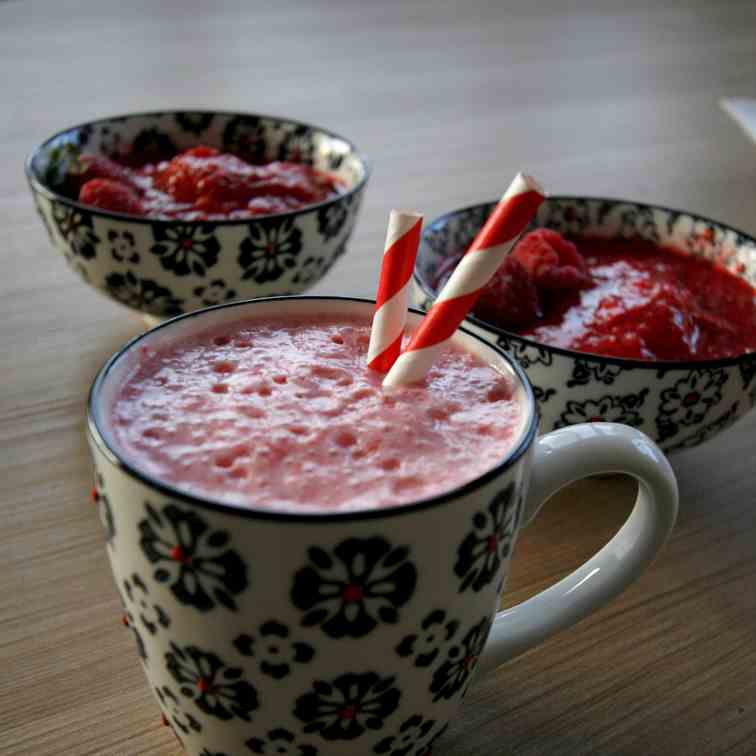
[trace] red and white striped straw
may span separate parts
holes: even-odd
[[[368,353],[368,367],[384,373],[390,369],[399,355],[407,317],[408,289],[419,245],[422,222],[421,214],[392,210],[390,215],[376,301],[376,307],[372,323]]]
[[[505,259],[545,198],[543,189],[533,177],[519,173],[514,180],[458,264],[404,351],[395,362],[383,382],[384,386],[407,385],[421,380],[474,304],[481,292]]]

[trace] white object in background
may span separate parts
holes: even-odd
[[[756,142],[756,98],[724,98],[720,100],[720,107],[735,120],[752,140]]]

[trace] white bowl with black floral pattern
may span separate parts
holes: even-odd
[[[232,300],[301,293],[321,279],[344,252],[355,222],[369,175],[368,163],[351,142],[327,130],[291,120],[248,113],[201,111],[167,111],[119,116],[94,121],[61,131],[36,148],[27,160],[26,171],[37,209],[52,243],[82,279],[120,303],[159,319]],[[347,186],[341,196],[294,211],[245,219],[206,222],[150,219],[111,212],[82,204],[68,196],[66,176],[72,160],[82,151],[116,158],[133,151],[157,161],[198,144],[212,146],[257,163],[281,159],[307,163],[336,175]]]
[[[471,316],[464,322],[467,328],[500,346],[519,362],[531,381],[540,408],[542,433],[581,422],[601,420],[628,424],[646,433],[667,452],[693,447],[714,437],[748,412],[756,402],[756,352],[733,358],[688,362],[631,360],[602,356],[554,347],[504,330]],[[756,239],[719,222],[679,210],[616,199],[563,196],[549,198],[540,209],[531,227],[545,227],[573,236],[587,235],[623,238],[637,237],[677,248],[694,256],[717,261],[734,273],[756,287]],[[426,310],[436,297],[436,274],[441,262],[467,248],[495,205],[494,201],[449,212],[430,223],[424,232],[414,272],[414,298]]]

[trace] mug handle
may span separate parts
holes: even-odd
[[[601,474],[625,473],[635,477],[639,483],[637,499],[628,519],[612,539],[590,559],[565,578],[531,598],[496,615],[493,626],[479,663],[479,675],[491,672],[505,662],[579,621],[619,594],[647,568],[670,534],[676,518],[678,503],[677,483],[669,462],[661,451],[646,435],[628,426],[612,423],[586,423],[559,429],[536,440],[531,480],[522,517],[522,525],[528,525],[538,513],[544,502],[560,489],[581,478]]]

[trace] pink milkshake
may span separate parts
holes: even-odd
[[[316,513],[372,509],[417,501],[455,489],[486,472],[506,457],[521,436],[525,413],[511,377],[458,346],[448,347],[421,385],[397,389],[381,388],[382,375],[366,368],[370,323],[362,317],[331,314],[239,319],[153,348],[143,348],[111,400],[110,417],[115,444],[133,465],[185,492],[242,507]]]

